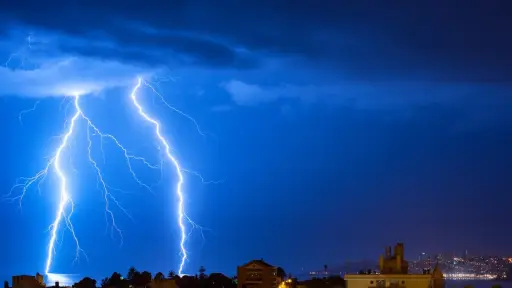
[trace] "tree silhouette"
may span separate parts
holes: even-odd
[[[173,271],[175,270],[172,270],[168,272],[167,278],[170,279],[174,279],[176,275],[177,274]]]
[[[124,288],[129,286],[129,282],[123,279],[121,274],[117,272],[114,272],[108,280],[108,282],[106,286],[113,286],[117,288]]]
[[[151,288],[147,285],[152,285],[152,281],[162,281],[166,279],[163,273],[161,272],[156,273],[153,278],[151,273],[147,271],[138,272],[133,266],[128,271],[126,279],[121,274],[117,272],[112,273],[111,277],[106,277],[97,283],[96,280],[86,277],[79,281],[73,284],[72,288],[96,288],[96,286],[103,288]],[[181,277],[171,270],[168,274],[168,277],[175,281],[176,287],[185,288],[237,288],[236,276],[231,278],[221,273],[206,273],[206,270],[204,266],[200,266],[197,276],[189,276],[185,275]],[[9,284],[6,280],[4,283],[4,288],[9,288]],[[278,269],[284,273],[284,269]]]
[[[116,272],[114,272],[109,279],[110,285],[116,284],[120,282],[121,282],[122,278],[122,275],[120,273]]]
[[[129,268],[127,275],[127,280],[132,281],[133,281],[133,280],[136,276],[136,275],[138,272],[135,267],[134,268],[133,266]]]
[[[110,279],[107,277],[106,277],[102,279],[101,282],[100,287],[104,288],[108,286]]]
[[[199,271],[199,278],[201,279],[205,279],[206,277],[206,273],[205,275],[206,270],[204,266],[200,266]]]
[[[133,267],[129,270],[128,274],[129,278],[127,279],[130,285],[137,287],[142,287],[147,285],[148,284],[152,281],[152,275],[151,273],[147,271],[139,272],[135,269]]]
[[[286,274],[285,270],[281,267],[278,267],[276,273],[277,271],[277,276],[281,278],[281,279],[285,279],[286,275]]]
[[[86,277],[81,280],[73,285],[74,288],[96,288],[96,280],[92,279],[88,277]]]
[[[163,280],[164,278],[165,280],[165,277],[163,273],[162,272],[158,272],[154,277],[154,280],[159,281]]]
[[[236,286],[231,278],[221,273],[211,273],[208,277],[208,278],[203,281],[203,283],[207,284],[202,287],[215,288],[233,288]]]
[[[327,271],[328,267],[325,263],[324,265],[324,273],[327,274]]]
[[[140,273],[140,286],[145,286],[151,282],[152,280],[152,276],[151,272],[146,271],[142,271],[144,272]]]
[[[138,271],[132,266],[127,273],[128,277],[123,279],[123,277],[120,273],[115,272],[109,277],[102,278],[98,283],[93,279],[86,277],[74,284],[72,288],[96,288],[96,286],[103,288],[149,288],[153,281],[162,281],[166,279],[163,273],[161,272],[156,273],[152,279],[152,273],[145,271]],[[201,265],[196,276],[189,276],[185,275],[181,277],[177,275],[174,271],[169,271],[168,276],[175,282],[176,287],[185,288],[236,288],[237,286],[236,277],[229,277],[221,273],[206,273],[206,268]],[[4,288],[9,288],[8,281],[4,286]],[[324,287],[313,287],[316,288],[326,288]],[[126,279],[130,276],[130,280]]]

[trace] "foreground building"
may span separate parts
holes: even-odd
[[[26,275],[13,276],[12,279],[12,288],[42,288],[46,287],[43,275],[36,273],[36,276]]]
[[[277,271],[277,267],[271,265],[262,260],[253,260],[246,264],[237,267],[237,272],[238,288],[276,288],[280,285],[283,280],[278,275]]]
[[[380,258],[379,265],[380,273],[370,271],[366,274],[346,274],[344,278],[346,282],[346,288],[433,288],[444,288],[444,277],[437,264],[433,270],[426,270],[421,274],[408,274],[408,263],[404,258],[404,245],[398,242],[395,247],[393,255],[391,252],[391,247],[387,247],[384,254]]]

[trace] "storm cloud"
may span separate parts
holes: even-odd
[[[265,53],[286,57],[296,57],[315,65],[337,70],[348,79],[406,79],[442,81],[510,82],[512,73],[512,44],[504,30],[512,25],[508,12],[512,4],[507,1],[493,1],[489,3],[475,0],[463,1],[412,1],[378,2],[366,0],[358,1],[324,1],[320,4],[309,1],[271,0],[245,2],[233,1],[146,1],[142,4],[131,1],[53,1],[46,3],[31,0],[27,1],[10,1],[4,4],[0,13],[4,26],[19,24],[42,28],[75,36],[111,42],[114,48],[102,46],[74,47],[75,52],[91,56],[121,58],[125,61],[155,60],[156,55],[165,64],[164,54],[198,65],[220,67],[255,68],[258,59]],[[251,52],[241,56],[239,47]],[[117,49],[118,53],[112,53],[112,49]]]

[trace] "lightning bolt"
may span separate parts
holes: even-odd
[[[140,83],[139,87],[143,84],[151,89],[155,95],[157,95],[162,102],[170,109],[184,117],[191,121],[195,126],[198,132],[201,136],[205,136],[205,134],[201,129],[199,125],[195,119],[191,116],[180,110],[169,104],[161,94],[148,82],[144,81],[140,78],[139,79]],[[157,85],[159,85],[158,82]]]
[[[165,156],[168,158],[175,168],[178,178],[175,190],[178,198],[178,224],[181,233],[180,242],[180,248],[181,260],[177,274],[181,275],[186,261],[188,257],[188,252],[185,246],[187,235],[186,228],[184,222],[185,219],[190,219],[185,215],[184,200],[184,195],[182,189],[184,179],[181,166],[175,156],[171,152],[170,146],[161,131],[161,126],[159,122],[148,115],[138,101],[137,93],[143,82],[142,78],[139,77],[137,83],[133,89],[130,96],[135,107],[142,118],[153,125],[155,134],[159,141],[164,147]]]
[[[123,153],[128,169],[133,179],[141,186],[152,192],[151,187],[140,180],[132,167],[132,162],[137,161],[142,163],[150,169],[162,169],[162,165],[153,165],[141,157],[131,154],[113,135],[102,132],[84,112],[79,105],[80,95],[74,95],[71,103],[74,109],[72,117],[65,121],[66,131],[61,137],[59,145],[47,162],[44,168],[31,177],[19,178],[7,196],[12,200],[18,200],[21,208],[22,200],[30,187],[37,185],[38,190],[49,173],[55,173],[58,179],[58,194],[59,199],[53,222],[49,227],[50,237],[47,248],[47,257],[45,263],[45,275],[52,275],[51,270],[56,252],[55,246],[58,242],[58,235],[61,227],[65,226],[70,232],[76,244],[76,253],[74,263],[82,254],[87,258],[85,251],[81,248],[80,243],[71,219],[75,208],[69,185],[69,172],[63,167],[62,162],[63,155],[70,146],[70,140],[79,128],[77,124],[81,121],[86,124],[87,153],[88,161],[96,173],[97,181],[97,187],[102,193],[105,205],[105,218],[113,239],[115,232],[119,235],[121,246],[123,242],[122,230],[117,226],[112,206],[116,206],[128,217],[133,220],[131,216],[110,191],[119,190],[108,185],[100,167],[92,155],[93,147],[93,137],[99,137],[101,153],[104,158],[103,143],[105,139],[111,142]],[[165,105],[174,111],[192,121],[196,127],[199,134],[204,135],[195,119],[167,103],[162,95],[148,82],[139,77],[137,83],[133,88],[130,97],[135,108],[141,118],[153,126],[155,136],[162,146],[165,158],[161,158],[161,163],[166,159],[172,164],[178,176],[178,180],[173,190],[178,199],[177,214],[177,222],[180,232],[179,248],[181,259],[179,265],[178,274],[182,275],[189,253],[185,246],[188,237],[194,229],[199,228],[204,241],[203,228],[191,220],[185,210],[185,199],[183,190],[184,178],[183,173],[189,173],[200,178],[203,183],[220,183],[224,181],[207,181],[198,173],[181,167],[179,162],[172,152],[169,143],[163,135],[160,122],[148,114],[138,100],[137,93],[143,84],[150,89],[162,100]],[[34,110],[39,102],[31,109],[20,112],[20,122],[23,114]],[[21,193],[14,197],[10,197],[15,189],[21,189]],[[191,229],[187,232],[186,222],[190,224]]]
[[[32,33],[28,33],[27,37],[24,40],[25,44],[15,52],[11,54],[3,65],[7,68],[13,69],[13,70],[30,68],[25,64],[28,64],[29,54],[34,51],[37,51],[40,45],[48,43],[47,41],[42,39],[36,39]],[[11,65],[12,61],[15,66]]]
[[[81,247],[73,225],[71,219],[74,209],[74,203],[69,192],[68,181],[67,175],[62,167],[62,155],[65,149],[69,146],[69,142],[76,128],[78,120],[81,119],[85,121],[87,125],[88,155],[88,160],[96,171],[99,187],[103,192],[105,203],[105,216],[110,219],[111,235],[116,230],[121,238],[121,245],[123,240],[121,231],[116,224],[114,214],[110,208],[112,202],[131,219],[129,213],[124,209],[116,198],[110,192],[110,190],[116,190],[107,185],[103,175],[97,163],[92,156],[92,136],[97,135],[102,139],[109,139],[123,152],[127,165],[132,176],[138,184],[149,189],[149,186],[140,181],[133,169],[131,165],[131,161],[140,161],[148,167],[155,169],[159,167],[151,164],[143,158],[130,154],[126,148],[112,135],[101,132],[99,128],[85,114],[82,110],[79,104],[80,95],[75,95],[73,103],[75,109],[74,113],[69,122],[69,126],[53,156],[47,163],[46,166],[32,177],[20,178],[18,182],[13,187],[8,195],[12,195],[13,190],[21,187],[22,191],[18,196],[8,199],[13,200],[19,200],[21,206],[23,198],[30,187],[37,183],[39,189],[40,184],[46,177],[53,167],[59,181],[59,203],[53,223],[50,225],[49,230],[51,234],[48,246],[45,268],[45,274],[49,274],[55,253],[55,246],[59,227],[64,223],[71,234],[76,244],[76,254],[75,261],[77,261],[81,253],[87,256]],[[65,209],[70,208],[68,213]]]
[[[20,124],[23,124],[22,118],[24,117],[22,116],[28,113],[33,112],[37,109],[38,104],[39,106],[40,101],[36,101],[33,106],[33,107],[29,109],[23,110],[19,113],[18,117]]]
[[[57,233],[60,223],[64,219],[68,229],[70,230],[77,246],[77,258],[78,254],[81,249],[73,227],[70,220],[70,217],[73,211],[74,204],[68,192],[67,181],[66,176],[61,167],[61,156],[64,149],[68,144],[69,139],[75,129],[75,125],[77,120],[81,114],[80,109],[77,109],[70,122],[71,123],[67,132],[64,136],[60,145],[57,149],[54,158],[52,158],[44,170],[34,176],[42,175],[46,176],[51,165],[53,162],[55,171],[59,179],[60,185],[59,184],[60,200],[56,216],[54,222],[50,225],[51,235],[50,241],[48,247],[46,264],[45,269],[45,274],[48,274],[50,269],[55,251],[55,242],[57,237]],[[71,212],[69,216],[66,216],[65,209],[69,202],[71,205]],[[75,98],[75,106],[78,107],[78,94]]]
[[[177,80],[171,77],[156,79],[152,82],[146,81],[139,77],[137,83],[129,95],[140,117],[153,126],[155,135],[163,150],[165,157],[161,157],[159,165],[153,165],[143,158],[132,154],[111,134],[103,133],[85,113],[80,106],[81,95],[75,94],[67,104],[74,109],[70,118],[67,114],[68,106],[65,107],[66,119],[64,123],[65,131],[60,137],[58,146],[46,162],[44,168],[31,177],[23,177],[18,179],[8,194],[3,196],[12,201],[19,201],[20,208],[28,190],[33,186],[37,186],[38,192],[42,191],[40,186],[49,174],[55,175],[58,181],[57,191],[58,195],[58,202],[53,221],[48,228],[50,235],[47,248],[47,255],[45,263],[45,274],[49,277],[59,276],[51,272],[53,262],[56,255],[56,247],[67,228],[75,242],[76,248],[74,263],[82,254],[87,258],[85,251],[81,248],[79,238],[71,221],[75,208],[75,204],[72,198],[70,176],[74,170],[64,167],[63,159],[71,148],[72,139],[80,128],[79,123],[86,124],[87,158],[97,177],[97,188],[101,191],[105,205],[104,210],[107,227],[110,227],[110,235],[114,240],[114,233],[118,234],[120,238],[120,245],[124,244],[122,230],[118,227],[112,207],[116,207],[120,210],[129,218],[133,220],[130,214],[113,195],[112,191],[122,191],[108,185],[104,175],[97,160],[93,156],[93,140],[99,138],[101,155],[105,164],[105,154],[103,150],[103,145],[105,140],[114,144],[123,154],[128,169],[134,181],[151,192],[151,187],[140,180],[132,167],[132,162],[140,162],[151,169],[159,169],[163,174],[162,163],[168,160],[176,170],[178,181],[172,190],[178,198],[177,215],[177,222],[180,232],[179,248],[181,259],[179,265],[178,274],[182,275],[189,253],[185,246],[187,239],[195,229],[200,229],[204,241],[203,228],[193,221],[186,213],[183,186],[185,172],[200,178],[203,184],[220,183],[224,181],[207,181],[198,173],[188,169],[184,169],[173,154],[169,143],[162,134],[160,122],[155,118],[150,116],[138,101],[137,94],[142,85],[150,89],[165,106],[192,122],[200,135],[205,136],[210,133],[203,132],[196,120],[186,113],[170,105],[159,91],[161,83]],[[25,69],[28,62],[28,54],[37,49],[44,41],[34,39],[33,35],[29,34],[25,40],[25,45],[9,56],[3,66],[12,70]],[[32,108],[21,111],[18,116],[20,125],[25,114],[35,111],[41,101],[36,101]],[[16,189],[22,190],[18,195],[12,196]],[[65,97],[61,105],[69,98]],[[190,229],[185,228],[188,222]]]

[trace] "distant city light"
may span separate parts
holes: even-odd
[[[446,279],[455,280],[487,280],[496,279],[498,275],[490,274],[485,274],[479,275],[472,273],[451,273],[447,274],[443,274]]]

